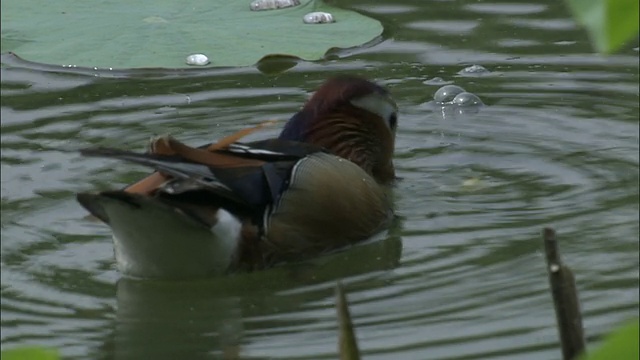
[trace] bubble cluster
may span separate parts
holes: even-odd
[[[442,112],[443,116],[448,116],[454,114],[464,114],[477,113],[484,104],[478,96],[470,92],[459,86],[450,84],[441,87],[437,89],[433,96],[433,100],[425,104],[428,108]]]
[[[453,102],[454,99],[458,94],[466,92],[463,88],[455,85],[445,85],[438,89],[435,93],[433,97],[435,102],[443,104]]]
[[[476,95],[467,91],[461,87],[454,85],[445,85],[438,89],[434,94],[433,98],[436,103],[442,106],[456,106],[460,107],[479,106],[484,105],[480,98]]]

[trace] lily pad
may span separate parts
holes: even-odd
[[[367,43],[382,33],[383,28],[379,21],[353,11],[332,7],[319,0],[301,0],[301,5],[295,7],[268,11],[249,11],[250,0],[195,0],[184,2],[161,0],[142,2],[119,0],[104,2],[65,0],[48,1],[30,0],[2,0],[0,4],[2,52],[13,52],[28,60],[50,64],[110,68],[174,68],[187,67],[185,59],[188,55],[199,53],[207,55],[211,62],[210,66],[246,66],[254,64],[266,55],[281,54],[312,60],[322,59],[327,50],[334,47],[347,48]],[[316,11],[331,12],[336,23],[311,25],[303,23],[303,15]]]

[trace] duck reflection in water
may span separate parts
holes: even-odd
[[[268,350],[271,337],[264,337],[268,334],[293,331],[303,323],[316,323],[319,319],[310,319],[302,314],[297,318],[291,315],[308,311],[310,304],[326,303],[328,308],[333,306],[335,282],[340,279],[354,279],[346,282],[351,286],[368,289],[379,286],[378,278],[398,265],[402,248],[400,237],[396,235],[400,230],[399,221],[394,221],[389,235],[351,248],[345,251],[319,257],[309,261],[284,264],[265,271],[199,280],[179,281],[142,280],[122,277],[117,284],[117,308],[113,332],[109,336],[100,352],[113,359],[260,359],[274,358],[260,353],[277,351],[280,356],[297,356],[295,352],[304,350],[285,347]],[[326,340],[337,344],[337,337]]]

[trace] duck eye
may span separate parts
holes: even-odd
[[[391,129],[395,129],[397,125],[397,114],[394,113],[390,115],[389,120],[389,125]]]

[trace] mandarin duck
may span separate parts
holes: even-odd
[[[277,138],[243,143],[236,141],[253,130],[245,130],[214,143],[198,147],[190,147],[169,136],[152,139],[148,152],[141,153],[105,148],[82,149],[81,155],[118,159],[153,168],[155,173],[121,190],[77,194],[78,203],[112,229],[116,263],[120,272],[131,277],[156,278],[203,277],[246,270],[264,269],[279,263],[302,260],[365,240],[388,227],[393,216],[392,204],[387,190],[396,177],[392,160],[397,122],[397,105],[386,90],[378,85],[358,77],[336,77],[325,82],[298,112],[290,118]]]

